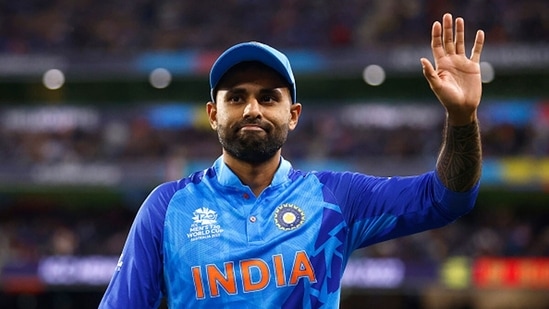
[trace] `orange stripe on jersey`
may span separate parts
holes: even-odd
[[[234,264],[235,263],[231,262],[224,263],[225,270],[225,274],[218,269],[216,265],[211,264],[206,266],[206,270],[210,291],[211,297],[219,297],[220,293],[218,287],[220,286],[229,294],[236,294],[237,290],[234,269]]]
[[[251,260],[245,260],[240,262],[241,267],[242,279],[243,288],[244,292],[251,292],[258,291],[264,289],[268,285],[270,278],[269,268],[266,262],[260,259],[253,259]],[[251,271],[252,273],[252,268],[256,268],[259,272],[260,277],[258,281],[253,282]]]

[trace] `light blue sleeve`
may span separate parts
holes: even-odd
[[[158,308],[162,298],[163,282],[163,255],[162,251],[163,227],[167,206],[175,191],[175,182],[160,185],[154,189],[140,207],[128,235],[116,269],[99,306],[100,309],[129,308]]]

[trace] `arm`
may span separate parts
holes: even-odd
[[[445,131],[444,141],[437,161],[436,170],[439,177],[446,187],[454,191],[461,192],[469,190],[479,181],[481,174],[481,143],[478,123],[475,121],[467,125],[461,126],[455,126],[448,124]]]
[[[456,192],[447,188],[435,174],[432,170],[431,172],[412,176],[377,177],[356,173],[320,172],[316,174],[323,186],[325,201],[338,205],[349,228],[349,251],[391,239],[440,227],[453,222],[473,209],[478,192],[478,183],[468,192]]]
[[[163,272],[162,261],[162,236],[164,219],[167,205],[172,194],[167,185],[163,185],[154,190],[144,202],[137,214],[130,230],[117,267],[99,306],[100,309],[130,308],[158,308],[162,295]]]
[[[468,191],[480,180],[482,158],[480,133],[477,116],[477,110],[481,100],[482,86],[479,61],[484,41],[484,32],[479,30],[476,36],[470,59],[465,56],[464,31],[464,22],[462,18],[457,18],[455,28],[455,39],[453,31],[453,22],[451,14],[444,14],[442,24],[438,21],[433,24],[431,46],[435,64],[435,68],[428,59],[422,58],[423,73],[434,93],[446,110],[446,125],[442,147],[437,161],[436,172],[445,186],[454,191]]]

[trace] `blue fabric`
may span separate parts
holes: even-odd
[[[478,185],[469,192],[457,193],[445,188],[434,172],[412,177],[376,177],[350,172],[305,172],[294,170],[288,161],[282,160],[271,185],[256,197],[219,158],[212,167],[181,180],[163,184],[156,188],[144,202],[137,215],[120,258],[120,262],[99,308],[157,308],[162,296],[166,295],[171,308],[335,308],[339,307],[340,283],[347,261],[355,249],[393,238],[442,226],[455,220],[473,208],[478,191]]]
[[[253,41],[251,42],[246,42],[235,45],[225,51],[220,56],[213,65],[210,71],[210,85],[212,101],[215,101],[214,90],[223,76],[230,68],[239,63],[247,61],[258,61],[272,68],[286,80],[290,86],[290,90],[294,104],[296,101],[296,87],[295,80],[289,60],[283,53],[268,45],[258,42]]]

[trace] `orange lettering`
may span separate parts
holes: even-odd
[[[260,259],[255,259],[251,260],[245,260],[240,262],[242,277],[243,288],[244,292],[250,292],[257,291],[261,290],[265,288],[269,282],[270,278],[269,270],[268,266],[266,262]],[[254,281],[252,278],[252,271],[253,267],[259,271],[259,280]]]
[[[211,297],[220,297],[218,286],[220,286],[229,294],[236,294],[237,290],[235,277],[234,270],[234,266],[233,262],[227,262],[223,264],[225,268],[225,273],[223,273],[218,269],[216,265],[211,264],[206,266],[206,270],[210,291]]]
[[[304,251],[297,251],[295,255],[290,273],[288,275],[285,270],[284,258],[282,254],[272,255],[272,264],[262,259],[255,259],[241,260],[236,270],[233,261],[224,262],[221,269],[215,264],[209,264],[205,266],[195,266],[191,267],[191,273],[195,288],[196,299],[206,299],[206,295],[209,291],[209,297],[220,297],[223,289],[229,295],[234,295],[238,293],[238,285],[242,283],[242,291],[246,293],[255,292],[265,289],[269,284],[273,275],[275,283],[278,288],[290,285],[297,285],[302,278],[308,279],[309,283],[317,283],[315,272],[312,264],[306,252]],[[205,272],[205,278],[204,275],[203,268]]]
[[[193,280],[194,282],[196,294],[196,298],[199,299],[204,299],[205,297],[204,286],[201,277],[200,270],[201,272],[200,266],[196,266],[191,268]]]
[[[274,271],[276,283],[277,287],[281,287],[286,285],[286,276],[284,270],[283,258],[281,254],[277,255],[274,255],[273,257]]]
[[[316,281],[314,270],[310,261],[307,255],[304,251],[297,252],[295,257],[289,282],[290,285],[296,285],[301,277],[308,277],[311,283],[317,282]]]

